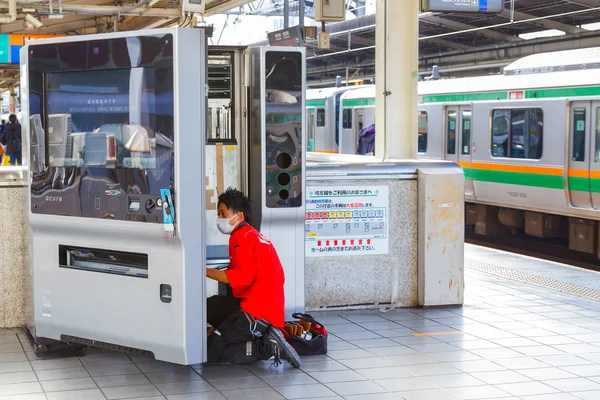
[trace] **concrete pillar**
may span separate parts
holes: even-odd
[[[419,0],[377,0],[376,8],[376,133],[375,156],[383,160],[392,159],[415,159],[417,154],[417,135],[418,129],[417,116],[418,46],[418,22]]]
[[[10,91],[9,106],[9,113],[11,114],[15,114],[16,116],[17,104],[17,97],[16,90],[13,86],[8,90]]]

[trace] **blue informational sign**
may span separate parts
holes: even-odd
[[[475,13],[501,13],[504,9],[504,0],[421,0],[421,12],[439,12],[458,13],[462,12]]]
[[[161,193],[163,213],[163,218],[164,230],[170,232],[174,232],[174,208],[172,202],[171,194],[169,189],[161,189]]]

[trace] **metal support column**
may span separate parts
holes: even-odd
[[[418,71],[418,20],[419,0],[376,0],[376,115],[375,156],[382,159],[416,159],[417,153],[417,107],[418,97],[417,93]]]
[[[285,29],[289,28],[289,16],[290,12],[289,5],[289,0],[284,0],[284,27]]]
[[[304,26],[305,5],[305,1],[304,0],[300,0],[298,1],[299,13],[299,24],[302,29]]]

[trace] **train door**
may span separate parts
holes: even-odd
[[[590,152],[590,160],[591,164],[590,169],[590,189],[592,200],[592,205],[594,209],[600,209],[600,100],[592,102],[590,111],[591,119],[590,133],[592,138],[592,144]]]
[[[307,150],[310,152],[314,152],[315,148],[315,109],[313,108],[308,110],[307,127]]]
[[[474,190],[472,178],[472,156],[471,152],[472,148],[472,109],[470,105],[462,105],[460,106],[450,106],[446,108],[445,115],[445,130],[446,134],[445,141],[445,159],[459,163],[463,167],[465,174],[465,196],[470,197],[474,197]]]
[[[360,133],[365,127],[365,113],[364,109],[355,109],[354,114],[355,112],[354,119],[355,122],[354,127],[354,150],[353,154],[356,153],[359,137],[360,139]]]
[[[570,199],[572,206],[584,208],[592,208],[592,200],[590,188],[590,170],[592,154],[591,147],[592,149],[591,130],[591,102],[587,101],[571,102],[570,113],[569,144],[567,180]]]

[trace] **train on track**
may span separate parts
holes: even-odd
[[[566,239],[570,249],[600,256],[598,225],[600,218],[600,47],[530,55],[505,66],[503,75],[422,81],[418,85],[418,158],[450,160],[461,164],[465,174],[466,224],[474,226],[477,234],[489,236],[520,232],[532,237]],[[375,85],[366,85],[309,90],[307,94],[307,133],[310,151],[331,153],[356,154],[359,131],[375,122]]]

